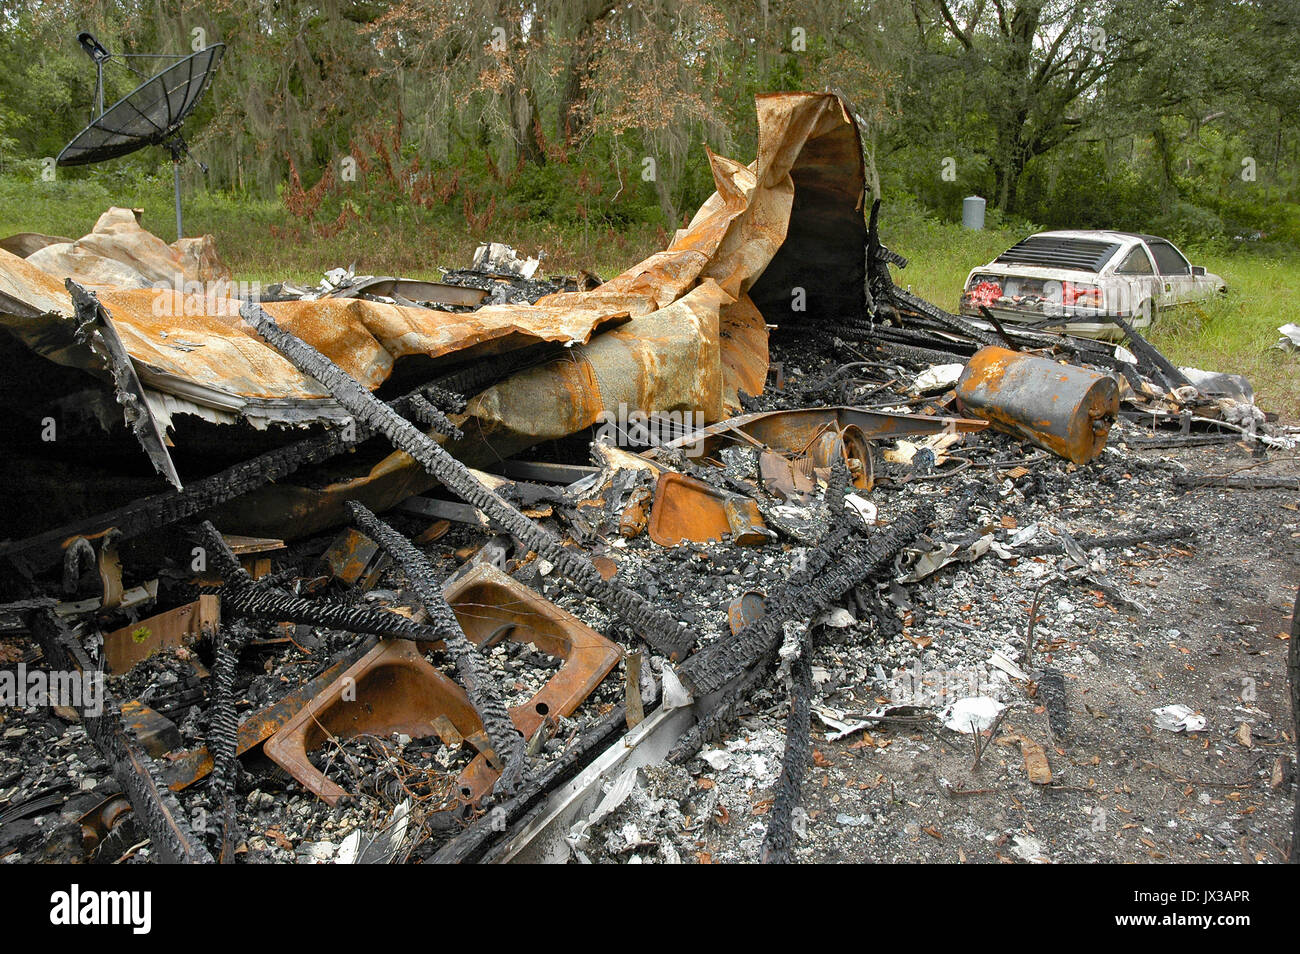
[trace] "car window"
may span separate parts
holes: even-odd
[[[1149,256],[1141,245],[1135,247],[1116,269],[1116,274],[1135,275],[1150,275],[1154,273]]]
[[[1190,275],[1190,265],[1177,249],[1167,242],[1150,242],[1149,247],[1156,261],[1157,267],[1162,275]]]

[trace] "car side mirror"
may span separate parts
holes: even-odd
[[[1203,266],[1193,266],[1191,268],[1191,274],[1196,277],[1204,277],[1206,274],[1206,268]]]

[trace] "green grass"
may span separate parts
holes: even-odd
[[[583,267],[607,278],[665,246],[671,236],[648,224],[623,230],[559,226],[505,213],[472,228],[459,211],[397,208],[369,212],[331,236],[290,216],[278,200],[240,198],[199,190],[185,194],[187,233],[213,233],[219,252],[237,279],[267,283],[284,280],[316,283],[326,269],[354,263],[359,272],[437,279],[441,268],[465,267],[480,240],[503,241],[529,254],[546,251],[544,269],[550,274],[572,274]],[[1245,374],[1254,384],[1260,405],[1290,421],[1300,420],[1300,356],[1272,349],[1280,325],[1300,319],[1295,303],[1300,295],[1300,254],[1211,251],[1190,256],[1225,278],[1230,291],[1224,299],[1162,315],[1150,337],[1176,364]],[[11,176],[0,178],[0,236],[26,230],[76,237],[89,231],[98,215],[111,204],[145,208],[144,225],[169,240],[172,236],[172,195],[170,178],[105,177],[48,183]],[[955,308],[968,269],[991,259],[1033,228],[1026,223],[974,232],[937,221],[910,203],[891,203],[882,212],[882,240],[911,261],[895,280],[944,308]]]
[[[316,284],[327,269],[355,264],[357,272],[436,280],[444,269],[467,267],[481,241],[501,241],[529,255],[545,253],[544,268],[549,274],[575,274],[583,268],[607,278],[664,246],[672,237],[658,226],[642,225],[616,232],[602,227],[537,222],[509,212],[483,213],[477,226],[469,224],[457,208],[426,210],[407,206],[366,210],[335,233],[332,222],[314,223],[293,218],[279,200],[236,196],[202,190],[187,190],[182,200],[186,235],[213,234],[220,255],[238,280],[268,283],[286,280]],[[0,236],[29,231],[77,239],[90,231],[99,215],[111,205],[144,209],[143,226],[170,242],[175,236],[172,183],[169,177],[104,176],[44,182],[34,175],[0,177]]]
[[[1225,278],[1229,294],[1210,302],[1162,313],[1148,338],[1177,365],[1245,375],[1253,383],[1260,408],[1279,413],[1286,422],[1300,421],[1300,356],[1271,348],[1280,337],[1276,329],[1287,322],[1300,322],[1300,255],[1294,252],[1268,256],[1249,251],[1212,251],[1195,253],[1187,250],[1192,261]],[[909,216],[893,231],[882,225],[882,241],[909,259],[909,267],[897,273],[894,280],[942,307],[955,310],[968,269],[990,260],[1025,235],[1022,231],[990,229],[978,233]]]

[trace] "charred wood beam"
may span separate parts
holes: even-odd
[[[1160,378],[1170,390],[1191,385],[1187,378],[1157,349],[1146,340],[1128,321],[1116,315],[1107,315],[1108,319],[1123,331],[1129,340],[1130,348],[1137,357],[1140,363],[1144,364]]]
[[[786,721],[786,733],[781,772],[775,786],[775,794],[760,857],[764,864],[787,864],[791,859],[793,814],[798,802],[803,780],[812,762],[811,723],[811,705],[813,690],[812,668],[809,658],[811,651],[810,640],[805,640],[802,650],[791,666],[790,708]]]
[[[746,626],[733,637],[721,639],[698,651],[679,668],[683,681],[697,698],[718,690],[761,660],[776,647],[782,636],[784,623],[792,619],[814,616],[839,596],[869,576],[891,565],[894,557],[933,520],[933,506],[923,503],[902,514],[888,527],[863,540],[851,535],[819,562],[811,560],[804,570],[795,574],[780,592],[769,598],[765,615]]]
[[[453,493],[480,510],[517,539],[531,547],[591,597],[600,600],[641,635],[656,650],[676,660],[684,657],[694,639],[674,620],[651,607],[639,594],[611,581],[606,581],[585,556],[563,546],[557,537],[519,512],[473,476],[468,468],[412,424],[379,401],[369,391],[312,346],[285,331],[256,303],[245,303],[240,314],[267,341],[300,370],[316,379],[360,423],[387,437],[397,449],[406,452]]]
[[[900,311],[916,313],[954,332],[977,342],[982,345],[990,345],[996,342],[995,336],[988,333],[962,318],[945,311],[906,290],[894,286],[891,291],[893,301]]]
[[[432,428],[438,432],[455,440],[463,439],[463,432],[438,408],[431,403],[422,395],[416,394],[410,398],[408,416],[419,423]]]
[[[719,740],[735,715],[737,707],[748,697],[749,691],[767,675],[770,665],[776,654],[775,650],[764,659],[763,664],[754,666],[718,699],[709,710],[700,714],[697,722],[678,739],[668,754],[667,761],[677,766],[689,762],[707,743]]]
[[[926,347],[920,347],[886,340],[878,342],[884,354],[893,360],[905,362],[921,368],[925,368],[936,364],[953,363],[955,358],[968,357],[955,352],[941,351]]]
[[[152,848],[160,862],[174,864],[211,864],[215,859],[189,829],[184,811],[166,785],[155,762],[122,727],[120,710],[105,713],[103,719],[116,724],[97,733],[96,744],[112,768],[112,773],[122,786],[132,804],[136,821],[149,835]]]
[[[509,828],[521,820],[550,792],[574,776],[609,744],[611,740],[625,730],[626,709],[619,704],[577,738],[543,771],[528,779],[515,795],[497,805],[447,842],[430,859],[432,863],[447,864],[473,862],[481,857],[494,839],[507,837]]]
[[[95,708],[83,706],[82,718],[88,736],[109,765],[113,775],[121,785],[132,805],[137,825],[148,834],[155,857],[163,863],[183,864],[214,863],[211,854],[189,829],[185,813],[163,779],[160,768],[125,728],[119,707],[99,677]],[[49,666],[88,675],[97,672],[81,645],[58,616],[47,608],[32,614],[32,632],[44,650]]]
[[[223,610],[229,609],[236,617],[275,622],[290,622],[349,632],[426,642],[441,642],[444,636],[433,627],[417,623],[396,614],[320,600],[308,600],[259,584],[241,565],[220,534],[209,521],[204,521],[200,526],[208,558],[226,583],[220,592]]]
[[[181,491],[171,490],[133,501],[119,508],[20,541],[0,543],[0,559],[6,559],[25,573],[39,572],[58,563],[69,540],[76,537],[94,537],[110,528],[116,528],[124,541],[192,517],[286,477],[302,468],[327,461],[349,451],[372,435],[360,425],[354,428],[335,428],[324,434],[308,437],[264,453],[212,475],[189,483]],[[412,403],[424,393],[431,393],[439,403],[458,397],[434,385],[426,385],[392,402],[392,408],[400,414],[410,411]]]
[[[434,569],[425,556],[404,537],[358,502],[350,501],[348,507],[354,524],[400,566],[416,595],[424,606],[433,628],[443,636],[448,651],[455,663],[460,680],[481,720],[493,749],[505,760],[505,768],[497,783],[497,791],[503,794],[512,794],[521,783],[526,766],[525,753],[526,742],[511,720],[501,693],[494,681],[484,658],[467,639],[435,576]]]
[[[239,767],[237,756],[239,722],[235,708],[234,684],[240,651],[254,633],[243,623],[236,621],[222,628],[212,671],[209,724],[206,745],[213,758],[213,769],[208,784],[220,807],[221,846],[218,858],[222,864],[230,861],[238,841],[234,799]]]

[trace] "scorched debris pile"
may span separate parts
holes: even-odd
[[[0,631],[8,665],[81,677],[88,693],[54,712],[85,730],[74,745],[85,789],[13,760],[0,764],[4,856],[192,861],[291,860],[473,861],[587,855],[595,827],[628,797],[638,766],[689,765],[761,694],[788,695],[783,752],[759,856],[789,861],[811,745],[815,684],[812,652],[846,615],[879,643],[898,637],[908,590],[950,563],[1058,552],[1075,559],[1070,573],[1124,599],[1086,550],[1191,538],[1187,527],[1092,540],[985,530],[972,515],[1002,481],[1088,480],[1113,431],[1143,447],[1242,439],[1267,447],[1291,441],[1258,411],[1243,380],[1175,367],[1129,328],[1129,348],[955,316],[894,284],[906,261],[880,244],[876,208],[865,209],[861,141],[849,107],[832,94],[759,96],[759,156],[750,166],[709,154],[717,191],[666,249],[614,278],[536,279],[537,265],[493,244],[438,283],[333,271],[317,289],[281,285],[252,296],[230,283],[209,240],[166,246],[116,208],[79,242],[32,235],[0,252],[5,511],[0,547]],[[6,738],[23,747],[22,710],[8,709]],[[57,810],[57,838],[35,821]],[[1060,674],[1032,672],[1045,693]]]

